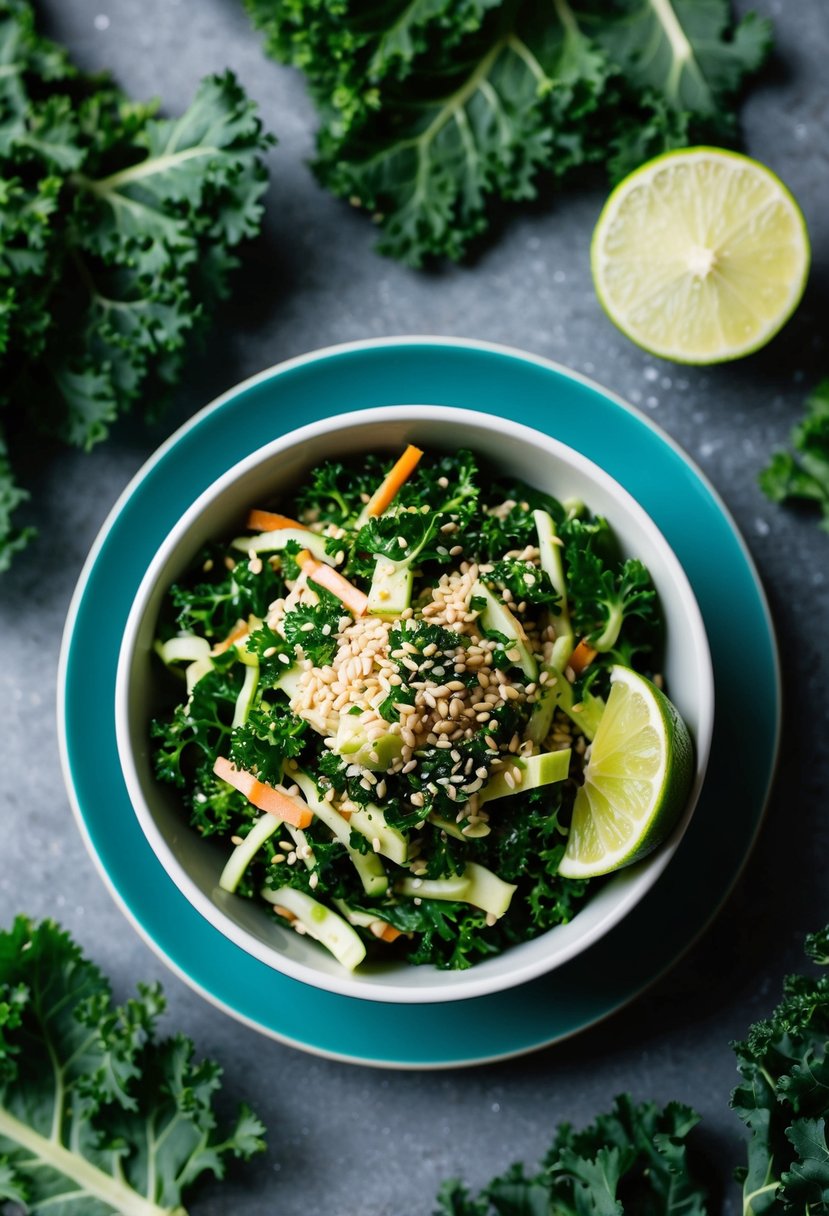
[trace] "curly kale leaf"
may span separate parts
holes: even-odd
[[[553,586],[548,574],[532,562],[515,559],[505,559],[494,563],[491,571],[484,576],[484,581],[499,588],[509,590],[515,602],[519,603],[523,601],[539,606],[555,606],[561,599]]]
[[[246,722],[233,730],[230,740],[230,759],[236,767],[252,772],[261,780],[271,785],[279,785],[282,781],[284,760],[298,756],[302,750],[308,725],[281,706],[269,707],[262,703],[250,711]]]
[[[774,1214],[806,1210],[817,1213],[829,1211],[829,1149],[826,1142],[825,1125],[829,1104],[829,975],[825,971],[818,976],[799,974],[790,976],[784,981],[783,998],[769,1017],[751,1026],[747,1040],[733,1044],[743,1082],[732,1094],[731,1105],[750,1131],[746,1164],[737,1174],[743,1185],[744,1207],[747,1212]],[[807,938],[806,953],[823,968],[829,963],[826,947],[829,940],[829,928]]]
[[[39,35],[28,0],[0,0],[0,316],[0,411],[6,412],[6,438],[11,454],[37,442],[43,433],[87,449],[104,438],[115,418],[143,399],[152,411],[179,378],[193,337],[203,332],[216,301],[226,294],[237,246],[259,230],[266,179],[263,155],[273,140],[263,133],[255,108],[230,72],[203,80],[189,109],[175,121],[156,118],[153,106],[132,103],[104,76],[83,74],[74,68],[63,49]],[[22,500],[0,475],[0,554],[4,563],[28,537],[7,518]]]
[[[591,547],[567,547],[567,584],[571,615],[575,629],[599,652],[611,651],[616,647],[625,622],[635,617],[655,630],[658,625],[658,605],[655,590],[648,570],[639,559],[628,559],[619,566],[608,566]]]
[[[382,480],[387,470],[387,463],[375,453],[368,453],[360,459],[359,466],[354,462],[327,461],[315,467],[305,478],[295,497],[298,516],[303,522],[309,523],[324,520],[345,528],[352,528],[363,507]]]
[[[238,561],[228,570],[221,546],[212,546],[204,550],[196,565],[197,575],[172,585],[169,592],[169,600],[175,615],[176,627],[182,631],[200,633],[212,641],[225,639],[238,621],[252,616],[262,619],[267,615],[269,603],[285,593],[284,576],[267,562],[263,562],[261,571],[254,573],[246,560]],[[200,575],[207,575],[204,581],[193,581]]]
[[[151,737],[154,743],[154,762],[156,775],[160,780],[183,788],[189,783],[193,763],[207,760],[211,765],[229,739],[236,701],[242,680],[240,669],[232,652],[216,657],[215,664],[195,685],[187,701],[178,705],[169,719],[159,718],[151,722]]]
[[[319,602],[315,605],[299,604],[285,615],[282,627],[285,638],[292,651],[296,647],[301,647],[305,657],[310,659],[317,666],[321,667],[331,662],[337,649],[337,636],[343,616],[343,606],[335,596],[320,587],[317,592]]]
[[[287,5],[245,0],[254,22],[263,30],[270,54],[303,70],[321,118],[316,169],[322,184],[371,215],[382,230],[378,249],[416,267],[435,257],[459,258],[478,242],[505,204],[531,199],[594,164],[621,173],[659,152],[703,139],[733,139],[735,101],[745,78],[759,67],[770,45],[769,24],[750,14],[735,24],[725,0],[589,0],[543,4],[538,0],[421,0],[387,3],[373,9],[370,22],[356,5],[306,0]]]
[[[784,451],[776,451],[767,467],[759,474],[759,485],[764,494],[774,502],[800,501],[817,503],[821,511],[820,528],[829,532],[829,378],[820,383],[807,400],[805,417],[792,432],[792,444],[797,455]]]
[[[139,985],[137,996],[115,1007],[108,981],[65,932],[49,920],[35,924],[20,916],[9,931],[0,933],[0,1198],[18,1201],[28,1210],[49,1209],[60,1216],[82,1211],[93,1216],[140,1211],[148,1216],[182,1212],[184,1195],[205,1172],[223,1178],[229,1158],[247,1159],[263,1149],[263,1126],[251,1110],[243,1105],[231,1126],[221,1128],[214,1107],[222,1070],[211,1060],[196,1060],[192,1041],[182,1035],[159,1040],[156,1026],[165,1003],[159,986]]]
[[[696,1179],[689,1158],[688,1139],[699,1118],[687,1107],[674,1102],[661,1109],[652,1103],[634,1104],[629,1095],[617,1096],[612,1109],[578,1132],[565,1122],[557,1127],[552,1146],[535,1174],[519,1163],[491,1181],[476,1198],[458,1181],[444,1183],[435,1216],[567,1216],[620,1216],[624,1213],[685,1213],[689,1216],[706,1216],[706,1194]]]

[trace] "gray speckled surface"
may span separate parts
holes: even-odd
[[[0,787],[0,924],[19,911],[58,917],[112,976],[120,997],[140,978],[163,978],[171,1006],[167,1025],[184,1028],[227,1066],[229,1099],[248,1098],[272,1128],[268,1156],[223,1187],[205,1187],[191,1206],[192,1215],[330,1212],[351,1216],[427,1215],[439,1179],[458,1172],[476,1185],[517,1157],[536,1160],[557,1120],[585,1121],[625,1088],[638,1098],[683,1099],[700,1109],[728,1211],[736,1201],[729,1178],[741,1129],[726,1108],[735,1075],[728,1043],[775,1000],[781,976],[798,964],[802,934],[828,921],[829,771],[825,652],[829,625],[829,540],[811,521],[767,504],[755,486],[756,471],[799,416],[804,392],[829,366],[825,323],[829,286],[829,88],[826,71],[829,19],[824,0],[759,0],[756,7],[777,22],[777,61],[743,109],[747,148],[780,172],[803,204],[814,244],[814,269],[804,304],[783,335],[764,352],[738,365],[708,370],[681,369],[653,360],[629,344],[606,322],[592,292],[587,258],[588,240],[602,200],[601,192],[565,196],[547,213],[518,215],[477,265],[420,276],[375,255],[370,225],[318,189],[305,163],[312,146],[313,116],[299,77],[266,61],[236,0],[41,0],[47,26],[90,69],[108,65],[134,96],[162,95],[170,112],[183,108],[202,74],[232,66],[261,104],[268,126],[277,131],[264,241],[236,281],[236,298],[219,317],[209,354],[195,359],[172,411],[152,430],[132,421],[90,456],[60,454],[39,471],[32,486],[41,537],[4,580],[0,597],[0,733],[5,748]],[[764,829],[737,889],[709,932],[666,977],[628,1009],[577,1039],[516,1062],[442,1074],[383,1072],[321,1060],[261,1038],[218,1012],[169,974],[115,908],[81,842],[61,783],[53,709],[60,633],[74,583],[98,528],[130,476],[176,423],[237,380],[286,357],[343,340],[407,332],[473,336],[521,346],[590,374],[641,408],[686,448],[719,489],[748,541],[767,589],[781,642],[786,696],[783,759]]]

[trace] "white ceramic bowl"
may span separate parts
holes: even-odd
[[[432,405],[400,405],[339,415],[295,430],[257,450],[226,472],[193,503],[160,547],[139,588],[124,634],[116,685],[116,725],[120,760],[131,801],[146,837],[168,874],[201,915],[239,947],[280,971],[303,982],[349,996],[386,1002],[435,1002],[469,998],[515,986],[557,967],[586,949],[621,920],[655,883],[678,847],[696,804],[708,762],[713,724],[714,694],[710,653],[701,614],[683,569],[654,522],[619,484],[583,455],[537,431],[487,414]],[[652,573],[666,621],[665,677],[671,698],[688,724],[695,743],[696,771],[686,811],[672,836],[655,854],[604,881],[572,921],[461,972],[402,963],[366,965],[348,974],[321,946],[279,924],[265,905],[228,894],[217,885],[228,847],[193,833],[175,790],[154,780],[147,725],[158,709],[159,671],[152,648],[160,606],[168,586],[187,569],[204,542],[232,533],[249,507],[284,493],[286,503],[307,470],[325,459],[373,450],[397,451],[409,441],[427,449],[471,449],[503,471],[557,497],[582,499],[593,513],[606,516],[627,555],[639,557]]]

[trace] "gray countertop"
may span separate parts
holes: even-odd
[[[474,265],[420,275],[376,255],[370,224],[318,188],[308,168],[315,120],[299,76],[266,60],[237,0],[41,0],[45,24],[86,68],[109,67],[136,98],[159,94],[170,113],[186,106],[201,75],[231,66],[260,104],[266,124],[277,133],[263,241],[235,280],[236,298],[220,312],[208,352],[194,359],[171,411],[153,428],[128,420],[93,454],[62,453],[38,470],[31,484],[40,536],[3,580],[1,596],[0,734],[5,748],[0,791],[0,925],[20,911],[59,919],[113,978],[119,998],[139,979],[162,978],[169,998],[168,1028],[183,1028],[226,1066],[229,1099],[247,1099],[271,1127],[269,1154],[222,1185],[205,1185],[191,1205],[192,1215],[333,1212],[347,1216],[428,1215],[440,1179],[459,1174],[476,1186],[517,1158],[535,1162],[558,1121],[585,1122],[625,1089],[639,1099],[681,1099],[699,1109],[726,1210],[736,1210],[736,1190],[729,1180],[743,1130],[726,1105],[737,1076],[729,1043],[776,1001],[782,976],[799,965],[803,934],[829,921],[829,770],[826,645],[829,638],[829,539],[808,517],[770,505],[757,490],[755,474],[800,415],[805,391],[829,370],[826,329],[829,282],[829,95],[829,15],[823,0],[759,0],[755,7],[776,19],[777,58],[743,108],[746,147],[784,177],[805,209],[814,248],[814,268],[805,301],[783,334],[763,353],[731,366],[702,370],[662,364],[632,346],[604,319],[591,287],[588,240],[602,201],[601,190],[564,195],[549,211],[514,215],[497,244]],[[115,907],[83,845],[62,786],[53,709],[61,628],[84,557],[117,495],[162,438],[194,410],[244,377],[287,357],[337,342],[402,332],[470,336],[519,346],[591,375],[642,409],[688,451],[718,488],[749,544],[768,594],[779,635],[785,691],[784,736],[778,776],[762,833],[738,885],[712,927],[673,969],[632,1006],[573,1040],[509,1063],[443,1073],[383,1071],[319,1059],[261,1037],[209,1005],[166,969]]]

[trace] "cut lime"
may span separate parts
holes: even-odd
[[[684,363],[708,364],[742,357],[766,344],[791,316],[801,298],[809,271],[810,245],[804,217],[792,194],[768,168],[745,156],[716,148],[699,147],[667,153],[649,162],[625,178],[611,194],[596,225],[591,248],[592,275],[599,300],[612,321],[637,344],[657,356]]]
[[[567,878],[586,878],[602,875],[636,861],[652,851],[670,834],[686,804],[693,776],[693,748],[687,726],[667,697],[646,678],[626,667],[614,666],[611,674],[612,688],[591,746],[583,783],[576,795],[569,837],[559,873]]]

